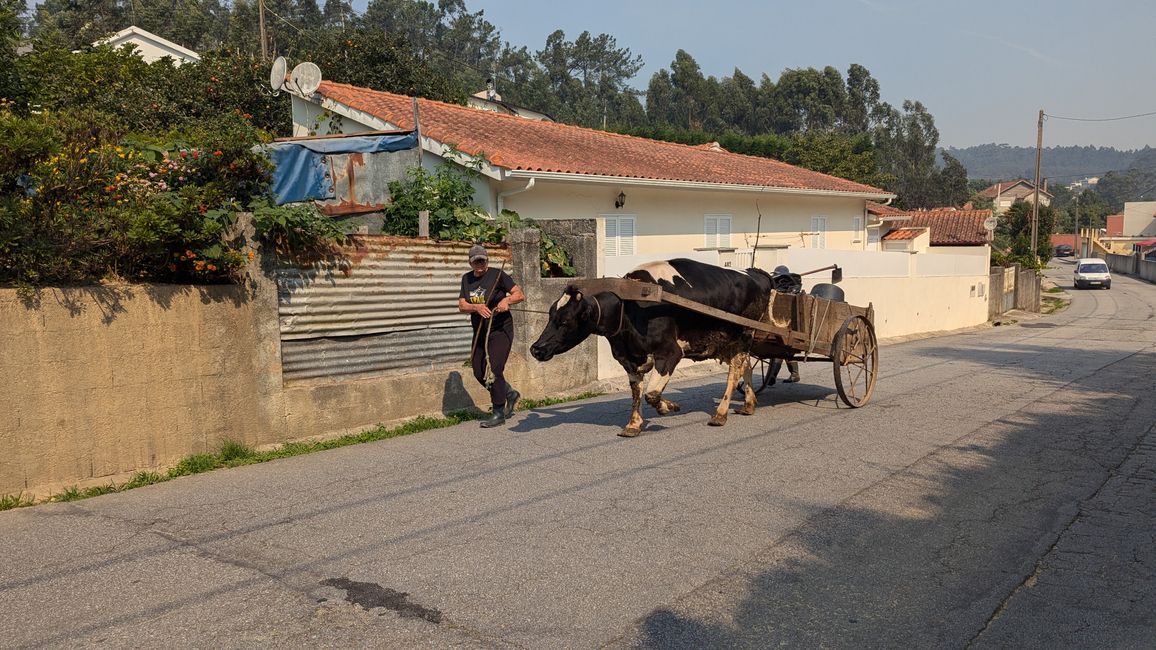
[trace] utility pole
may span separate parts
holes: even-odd
[[[1038,249],[1037,245],[1038,229],[1038,215],[1041,157],[1044,117],[1044,111],[1039,109],[1037,141],[1035,164],[1034,196],[1032,209],[1031,236],[1032,256],[1038,264]]]
[[[1075,205],[1075,230],[1074,251],[1073,251],[1077,258],[1083,257],[1081,251],[1079,231],[1079,195],[1078,193],[1074,195]]]
[[[258,0],[259,25],[262,59],[263,61],[268,59],[268,54],[267,39],[265,21],[265,7],[264,0]]]

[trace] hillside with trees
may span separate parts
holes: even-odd
[[[1139,151],[1121,151],[1108,147],[1080,146],[1045,147],[1041,154],[1041,176],[1054,182],[1065,184],[1088,177],[1101,177],[1111,171],[1128,169],[1138,157]],[[946,147],[943,151],[958,160],[972,178],[999,180],[1022,178],[1033,179],[1036,151],[1034,147],[1015,147],[1004,144],[986,144],[964,148]]]

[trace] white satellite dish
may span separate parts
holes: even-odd
[[[993,216],[985,219],[983,223],[984,228],[989,231],[994,231],[997,225],[997,219]]]
[[[322,78],[320,70],[318,66],[311,62],[302,62],[293,68],[290,79],[300,94],[305,95],[311,95],[318,90]]]
[[[275,91],[281,90],[285,83],[285,77],[287,69],[287,64],[284,56],[278,56],[273,62],[270,74],[270,86]]]

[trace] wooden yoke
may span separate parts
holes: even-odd
[[[572,284],[584,293],[591,295],[606,292],[616,295],[619,299],[640,302],[666,302],[695,312],[758,331],[774,334],[783,333],[783,328],[767,323],[750,319],[684,298],[668,291],[664,291],[662,287],[656,284],[621,278],[598,278],[577,281]]]

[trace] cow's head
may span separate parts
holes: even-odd
[[[532,356],[539,361],[547,361],[556,355],[572,349],[594,333],[597,323],[596,308],[587,301],[579,289],[571,284],[551,307],[549,313],[549,321],[538,339],[531,347]]]

